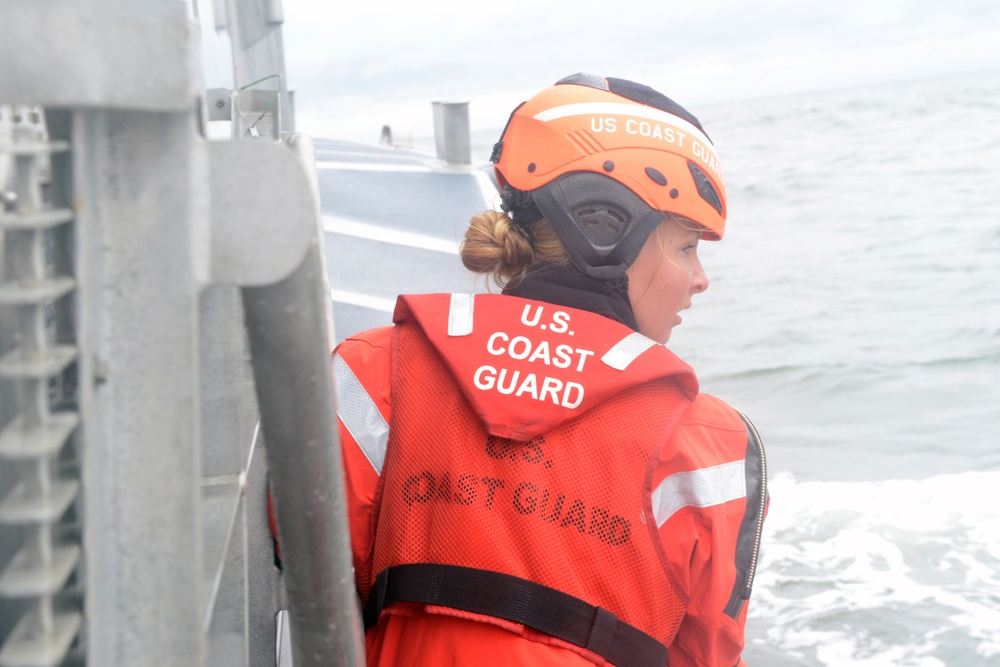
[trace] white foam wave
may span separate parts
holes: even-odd
[[[996,503],[1000,472],[972,472],[921,479],[874,482],[797,482],[790,476],[778,476],[771,481],[771,503],[751,608],[752,624],[767,630],[754,640],[811,664],[832,666],[888,666],[941,667],[947,665],[1000,665],[1000,504]]]

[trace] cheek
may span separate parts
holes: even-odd
[[[665,260],[664,265],[655,277],[655,288],[663,305],[664,309],[670,309],[679,304],[685,299],[690,281],[690,277],[687,271]]]
[[[653,288],[656,278],[655,271],[657,258],[649,253],[645,246],[636,259],[626,272],[629,278],[628,289],[628,294],[633,306],[647,297],[646,292]]]

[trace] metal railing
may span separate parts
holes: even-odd
[[[0,288],[0,343],[16,337],[16,346],[0,359],[0,496],[15,479],[0,506],[0,593],[16,603],[0,603],[0,635],[15,614],[18,620],[0,651],[1,667],[55,667],[69,662],[107,667],[142,665],[273,665],[275,642],[275,573],[266,526],[265,456],[250,468],[248,445],[258,410],[289,562],[285,573],[296,665],[363,662],[342,499],[335,421],[327,364],[329,316],[316,188],[309,141],[281,131],[291,126],[288,91],[277,80],[276,93],[244,90],[263,77],[283,74],[280,1],[222,0],[234,48],[233,127],[256,141],[206,141],[205,95],[192,68],[196,30],[184,3],[149,0],[25,0],[5,3],[0,32],[0,105],[28,103],[0,153],[13,157],[14,194],[3,199],[4,282]],[[324,468],[323,489],[296,486],[290,461]],[[320,542],[295,509],[320,494],[329,501],[308,506],[317,525],[338,527]]]

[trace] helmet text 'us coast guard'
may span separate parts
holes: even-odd
[[[620,278],[636,257],[649,235],[663,219],[665,211],[684,217],[704,227],[703,239],[716,240],[723,237],[727,207],[724,173],[713,145],[697,119],[682,107],[652,88],[626,80],[578,74],[562,79],[515,109],[491,157],[502,192],[503,209],[519,224],[526,225],[545,216],[578,269],[599,279]]]

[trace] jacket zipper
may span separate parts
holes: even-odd
[[[756,427],[743,413],[737,410],[741,417],[749,428],[753,436],[754,442],[760,454],[761,466],[761,488],[757,520],[752,553],[750,565],[748,569],[746,580],[742,595],[743,599],[749,599],[758,561],[758,554],[762,535],[763,525],[767,501],[767,470],[765,454],[762,442]]]

